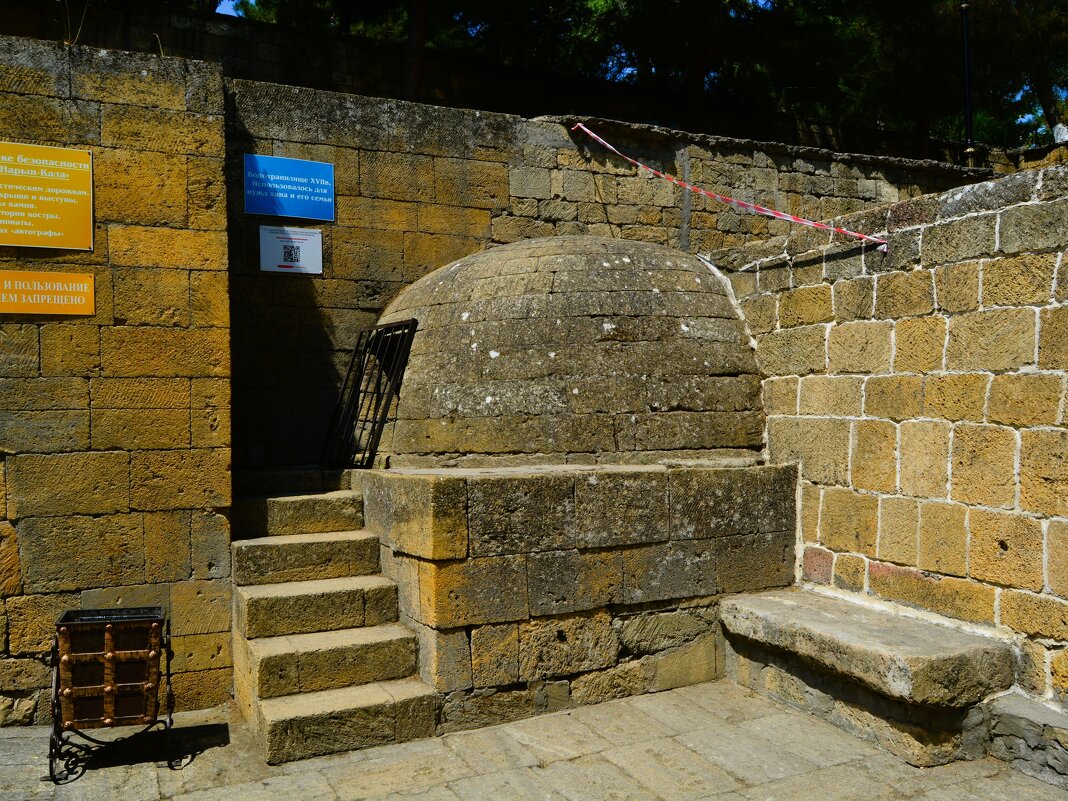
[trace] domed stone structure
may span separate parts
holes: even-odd
[[[638,463],[754,454],[762,448],[764,425],[756,363],[749,337],[719,275],[693,255],[647,243],[592,237],[555,237],[521,242],[476,253],[429,274],[401,292],[383,314],[382,323],[415,317],[419,325],[404,381],[392,441],[387,434],[381,450],[393,466],[595,463]]]

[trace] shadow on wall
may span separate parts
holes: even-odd
[[[227,149],[229,244],[233,426],[233,467],[240,468],[318,463],[325,435],[339,392],[351,347],[360,331],[376,323],[375,312],[336,307],[345,301],[330,291],[332,224],[305,220],[245,214],[243,198],[243,153],[264,152],[263,142],[256,143],[243,126],[229,97]],[[323,233],[323,276],[261,272],[259,265],[259,226],[319,227]]]

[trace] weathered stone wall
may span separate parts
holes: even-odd
[[[1068,144],[1051,144],[1042,147],[1008,151],[998,151],[990,153],[987,160],[996,175],[1004,175],[1019,171],[1039,169],[1068,163]]]
[[[159,604],[169,607],[173,619],[175,687],[180,708],[208,706],[230,696],[229,529],[222,512],[230,503],[229,402],[230,355],[223,150],[223,92],[218,68],[198,63],[0,38],[0,139],[92,150],[94,157],[95,221],[94,250],[89,253],[31,248],[0,248],[0,268],[94,273],[97,313],[88,317],[5,315],[0,321],[0,683],[0,724],[46,718],[49,672],[42,657],[50,648],[55,620],[64,609]]]
[[[234,356],[235,464],[245,465],[317,462],[346,358],[358,332],[372,325],[391,297],[405,285],[461,257],[496,244],[560,234],[588,234],[654,242],[693,252],[736,246],[786,232],[786,223],[752,216],[642,175],[580,134],[571,135],[561,119],[526,120],[516,117],[236,80],[227,82],[230,107],[229,157]],[[682,134],[661,129],[590,122],[596,131],[637,157],[706,188],[820,220],[975,180],[975,173],[935,163],[839,154],[814,149]],[[241,210],[241,155],[246,152],[327,161],[336,165],[337,222],[323,225],[325,273],[321,279],[258,273],[258,225],[279,223],[279,217],[246,217]]]
[[[1063,697],[1068,690],[1068,439],[1065,410],[1068,339],[1064,252],[1068,242],[1068,167],[1050,167],[846,217],[839,222],[855,230],[890,232],[888,254],[807,228],[753,247],[713,255],[731,280],[758,345],[772,462],[800,461],[803,579],[901,602],[974,623],[1000,626],[1017,634],[1023,649],[1022,683],[1029,692]]]
[[[642,176],[570,134],[561,120],[536,120],[235,81],[225,90],[218,69],[194,62],[4,38],[0,47],[0,139],[87,148],[95,153],[96,248],[90,254],[34,249],[0,250],[4,268],[94,272],[97,310],[93,317],[5,317],[0,323],[0,631],[0,716],[9,721],[39,718],[51,626],[59,612],[70,607],[164,604],[175,621],[178,704],[201,707],[229,696],[229,616],[230,390],[235,389],[237,459],[244,464],[315,462],[348,350],[400,288],[454,259],[496,244],[557,234],[591,234],[661,243],[687,251],[749,247],[787,231],[783,224],[741,214]],[[886,597],[914,588],[961,586],[990,604],[989,617],[1028,633],[1035,685],[1065,673],[1057,551],[1064,497],[1056,460],[1041,455],[1063,451],[1062,419],[1049,411],[1061,377],[1059,285],[1050,277],[1050,297],[1035,299],[1032,277],[1062,267],[1063,172],[1046,170],[961,194],[911,201],[883,268],[837,253],[734,276],[752,321],[771,305],[783,330],[759,332],[775,379],[766,382],[774,458],[804,457],[806,514],[815,492],[826,511],[818,525],[865,543],[849,550],[831,537],[814,543],[807,563],[817,567],[841,552],[826,578],[860,566]],[[855,211],[968,181],[975,175],[949,167],[596,123],[597,130],[641,159],[717,191],[817,218]],[[258,273],[256,228],[280,218],[246,218],[241,209],[240,156],[247,151],[328,161],[337,165],[337,221],[323,228],[325,276],[310,278]],[[895,451],[894,485],[869,486],[848,460],[889,425],[904,455],[942,427],[953,489],[927,491]],[[882,380],[927,381],[931,371],[949,387],[978,373],[985,394],[982,410],[931,419],[869,409],[910,395],[876,390]],[[934,498],[951,521],[964,508],[969,553],[964,568],[924,562],[922,514]],[[944,571],[939,583],[895,562],[879,521],[913,507],[920,521],[915,567]],[[940,324],[948,331],[943,362],[904,371],[905,357],[872,355],[922,339],[897,334]],[[981,486],[1012,451],[1013,495],[960,494],[964,474]],[[1028,358],[1002,332],[990,362],[964,355],[1003,321],[1038,350]],[[916,276],[934,268],[931,308],[913,315],[894,292],[910,297]],[[823,393],[864,386],[860,407],[832,405]],[[834,522],[859,504],[869,513],[874,498],[876,543],[868,548],[870,518]],[[1037,548],[1049,554],[1049,568],[1036,581],[1033,559],[1014,556]],[[792,365],[811,343],[824,354],[818,364]],[[1047,405],[1018,410],[1021,384]],[[945,283],[977,298],[947,307]],[[1020,283],[1026,306],[993,299]],[[802,412],[814,411],[815,429],[792,435]],[[996,196],[1005,189],[1025,192],[1011,209]],[[850,311],[851,298],[875,298],[873,310]],[[779,248],[810,251],[804,232]],[[793,387],[793,412],[778,404]],[[1048,215],[1046,228],[1023,218]]]
[[[716,614],[720,595],[787,585],[793,581],[796,468],[763,466],[728,468],[657,466],[637,467],[557,467],[499,469],[373,470],[365,475],[365,512],[368,527],[382,538],[382,571],[398,583],[401,620],[418,634],[421,678],[444,696],[440,731],[482,726],[562,708],[721,678],[724,652]]]

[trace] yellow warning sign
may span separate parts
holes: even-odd
[[[0,142],[0,245],[88,250],[93,249],[93,196],[91,152],[66,148],[4,142]]]
[[[95,311],[94,274],[0,270],[0,313],[64,315],[92,315]]]

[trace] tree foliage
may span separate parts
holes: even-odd
[[[762,120],[786,117],[961,141],[963,137],[963,75],[961,5],[969,5],[972,80],[976,138],[991,144],[1011,145],[1047,142],[1053,125],[1067,117],[1065,103],[1068,80],[1068,0],[916,0],[907,4],[882,0],[472,0],[238,0],[237,12],[254,20],[315,27],[407,44],[411,59],[425,49],[474,57],[505,66],[612,80],[684,97],[686,122],[715,131],[716,115],[744,116],[758,126]],[[183,0],[172,5],[211,6],[213,0]]]

